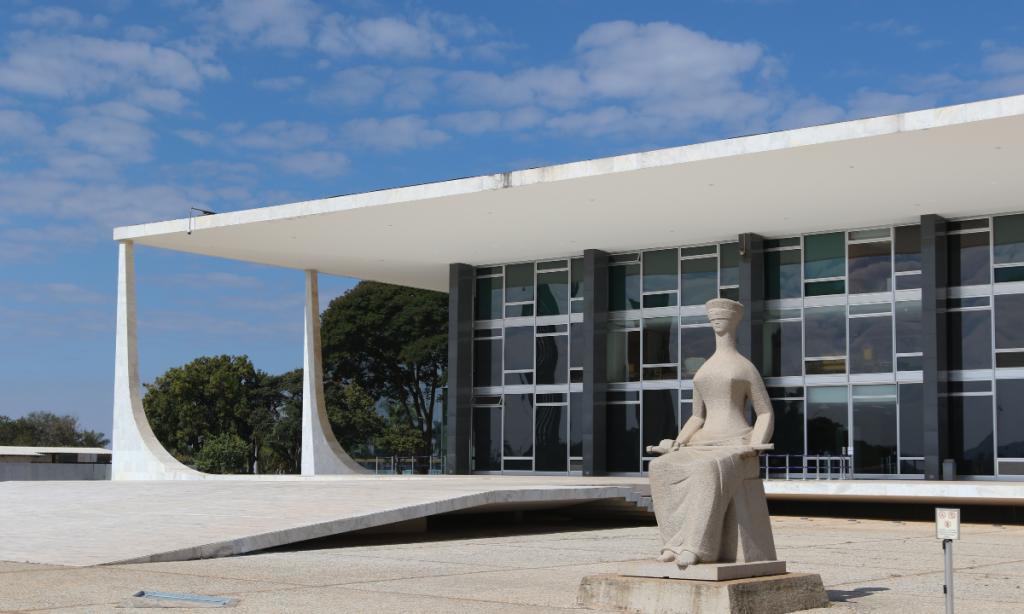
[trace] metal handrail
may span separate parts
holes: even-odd
[[[772,472],[785,471],[785,480],[794,479],[791,474],[799,470],[799,479],[807,480],[810,473],[814,472],[814,479],[820,480],[824,468],[825,472],[825,479],[831,480],[833,475],[838,473],[838,479],[852,479],[853,475],[852,466],[852,456],[848,455],[780,455],[764,454],[759,457],[764,460],[760,463],[760,468],[764,473],[764,480],[771,480]],[[771,466],[771,459],[785,459],[784,466]],[[794,465],[791,461],[793,459],[801,459],[799,464]],[[808,462],[813,460],[813,465]]]
[[[437,456],[391,456],[389,457],[377,457],[363,461],[365,467],[372,462],[374,466],[374,474],[384,475],[415,474],[417,467],[426,467],[427,474],[436,475],[443,474],[444,466],[444,458]]]

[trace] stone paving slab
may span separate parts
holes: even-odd
[[[338,476],[334,479],[169,481],[153,482],[0,482],[0,560],[82,566],[135,562],[153,562],[214,558],[240,554],[330,535],[334,535],[448,512],[498,506],[502,509],[524,509],[547,505],[563,505],[628,496],[632,485],[644,482],[635,478],[443,476]]]

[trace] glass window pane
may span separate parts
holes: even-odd
[[[849,294],[855,294],[881,292],[887,292],[892,290],[892,268],[891,241],[854,244],[849,245]]]
[[[1002,458],[1024,458],[1024,380],[998,380],[996,385],[997,395],[997,418],[998,456]]]
[[[678,363],[678,330],[677,317],[663,317],[661,318],[645,318],[643,325],[643,364],[649,364]]]
[[[849,241],[859,241],[884,238],[887,239],[891,237],[891,232],[890,228],[878,228],[874,229],[849,231]]]
[[[1024,348],[1024,295],[995,295],[995,336],[997,349],[1009,349]]]
[[[644,308],[656,308],[674,306],[676,305],[677,292],[670,292],[669,293],[644,295],[643,300],[643,304]]]
[[[609,263],[637,262],[640,260],[640,253],[629,253],[627,254],[617,254],[609,256]]]
[[[502,266],[495,266],[493,267],[477,267],[474,273],[478,276],[495,275],[500,275],[502,272]]]
[[[798,376],[802,375],[802,324],[799,320],[785,322],[765,322],[763,326],[764,341],[763,346],[764,355],[763,370],[764,377]]]
[[[571,293],[572,298],[582,298],[584,287],[584,260],[580,258],[570,260],[570,271]]]
[[[475,407],[472,414],[472,471],[501,471],[502,452],[501,445],[502,411],[500,407]]]
[[[909,457],[924,456],[923,413],[923,384],[899,384],[900,452],[900,456]]]
[[[853,408],[854,471],[858,473],[877,474],[898,474],[897,441],[897,400],[869,399],[854,399]]]
[[[903,226],[895,228],[895,271],[900,272],[921,270],[921,253],[920,224],[910,226]]]
[[[795,247],[800,246],[801,242],[800,237],[791,237],[793,238],[775,239],[764,239],[764,249],[780,248],[785,247]]]
[[[891,373],[893,369],[893,332],[891,316],[877,316],[873,317],[853,318],[849,320],[850,349],[849,358],[850,373]]]
[[[707,326],[703,327],[689,327],[680,329],[680,341],[682,362],[681,379],[692,379],[701,366],[714,354],[716,347],[716,336],[712,327]]]
[[[560,271],[556,272],[540,273],[537,276],[538,288],[538,299],[537,304],[538,316],[544,316],[568,314],[569,303],[568,290],[568,271]]]
[[[524,263],[526,264],[506,265],[506,280],[505,303],[525,302],[534,300],[534,267],[533,263]]]
[[[948,369],[952,370],[975,369],[992,369],[992,341],[990,323],[990,310],[981,311],[953,312],[947,312]]]
[[[568,335],[538,336],[536,342],[537,353],[536,358],[536,380],[538,385],[568,384]]]
[[[681,305],[703,305],[708,301],[718,297],[718,271],[717,258],[702,258],[681,261]]]
[[[635,265],[615,266],[609,268],[609,311],[617,311],[639,309],[641,304],[640,277],[640,264]]]
[[[805,357],[845,356],[846,352],[846,306],[841,306],[805,308]]]
[[[804,402],[800,400],[771,400],[775,417],[775,426],[771,443],[775,444],[775,449],[767,454],[804,455]]]
[[[804,236],[805,257],[804,274],[805,279],[813,279],[845,276],[846,272],[845,253],[845,234],[840,232],[825,234]]]
[[[897,358],[897,371],[923,371],[923,356],[901,356]]]
[[[607,333],[607,377],[609,382],[631,382],[640,381],[640,331],[615,331]]]
[[[529,370],[534,368],[534,327],[511,327],[505,329],[504,370]]]
[[[717,254],[718,249],[716,245],[707,245],[698,247],[682,248],[681,251],[680,256],[685,258],[695,256]]]
[[[676,249],[663,250],[646,252],[643,255],[643,291],[648,292],[672,290],[677,289],[679,255]]]
[[[533,457],[533,394],[505,394],[504,425],[504,456],[509,457]]]
[[[739,242],[733,242],[720,245],[720,286],[734,286],[739,285]]]
[[[584,340],[583,331],[584,327],[583,323],[574,323],[570,325],[570,368],[582,368],[584,360]]]
[[[720,291],[719,297],[729,299],[734,301],[739,302],[739,288],[721,288]]]
[[[805,295],[809,297],[820,296],[836,295],[845,293],[845,280],[831,280],[833,281],[811,282],[805,284]]]
[[[807,454],[816,455],[828,454],[840,455],[843,447],[849,446],[848,437],[848,418],[847,387],[808,387],[807,392]]]
[[[960,231],[976,229],[983,229],[989,227],[989,220],[986,218],[979,218],[981,219],[966,220],[947,222],[947,231],[951,232],[956,231]]]
[[[1024,262],[1024,214],[1001,216],[995,217],[993,222],[994,256],[994,263],[999,264]]]
[[[505,307],[505,318],[530,317],[534,315],[534,304],[530,303],[529,304],[509,305]]]
[[[902,290],[921,289],[922,285],[922,278],[921,274],[911,274],[907,275],[902,275],[895,278],[896,290]]]
[[[502,299],[502,277],[494,277],[492,278],[484,278],[476,280],[475,312],[474,317],[477,320],[482,320],[501,319],[503,302]]]
[[[581,457],[583,454],[583,393],[569,393],[570,411],[569,452],[571,457]]]
[[[896,353],[913,353],[922,351],[922,327],[921,300],[901,301],[895,304],[895,319]]]
[[[800,267],[801,249],[775,252],[768,252],[764,253],[765,278],[765,298],[769,300],[789,298],[798,298],[802,296]]]
[[[952,454],[957,464],[956,470],[958,475],[994,475],[994,447],[992,405],[992,396],[973,396],[965,397],[949,396],[948,401],[950,422],[949,429],[952,445]]]
[[[678,390],[645,390],[643,394],[643,421],[642,450],[646,450],[646,447],[658,445],[662,439],[675,439],[681,430],[677,421]]]
[[[473,386],[478,387],[501,386],[502,377],[502,339],[479,339],[474,341],[474,363]]]
[[[984,232],[959,235],[951,235],[947,237],[948,263],[948,277],[950,286],[963,286],[987,284],[991,282],[989,273],[990,267],[989,232]]]
[[[638,473],[640,469],[640,405],[635,403],[630,405],[609,405],[606,410],[606,453],[607,471],[617,473]]]
[[[861,315],[891,313],[892,309],[892,303],[887,302],[883,303],[859,304],[850,305],[849,310],[850,316]]]
[[[568,470],[568,448],[567,444],[568,428],[568,408],[564,406],[537,406],[536,411],[536,442],[537,450],[535,464],[535,471],[564,472]]]
[[[504,383],[506,386],[529,385],[534,385],[533,372],[520,372],[518,373],[505,373],[504,378]]]
[[[565,269],[568,268],[568,260],[557,260],[555,261],[542,262],[537,264],[537,270]]]

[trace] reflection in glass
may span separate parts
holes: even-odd
[[[995,319],[995,337],[997,349],[1009,349],[1024,348],[1024,293],[1014,295],[995,295],[994,315]]]
[[[1024,281],[1024,266],[1014,266],[1010,267],[1002,267],[994,269],[994,283],[1000,283],[1017,282]]]
[[[1000,264],[1024,262],[1024,214],[1000,216],[995,217],[993,223],[994,259],[995,264]]]
[[[645,318],[643,322],[643,364],[649,364],[678,363],[678,332],[677,317],[662,317],[660,318]]]
[[[533,456],[533,394],[505,394],[504,425],[504,456],[509,457],[526,457]]]
[[[728,299],[739,302],[739,288],[721,288],[720,291],[719,297]]]
[[[1024,380],[1016,379],[1012,380],[998,380],[996,385],[997,395],[996,419],[998,438],[998,457],[1003,458],[1024,458]]]
[[[739,242],[733,242],[720,245],[720,286],[735,286],[739,285]]]
[[[538,273],[537,277],[538,287],[538,316],[560,315],[568,313],[569,302],[568,291],[569,271],[556,271],[558,272]]]
[[[893,332],[891,316],[873,316],[867,317],[851,318],[849,322],[850,348],[849,359],[850,373],[891,373],[893,369]]]
[[[788,400],[776,399],[772,401],[775,418],[775,427],[771,441],[775,446],[774,450],[768,454],[804,455],[804,402],[800,400]]]
[[[919,371],[923,370],[923,356],[901,356],[897,358],[897,371]]]
[[[472,415],[472,471],[501,471],[501,451],[502,411],[501,407],[474,407]]]
[[[949,396],[948,400],[949,418],[949,429],[952,445],[952,455],[957,464],[956,471],[958,475],[994,475],[994,442],[992,408],[992,396]]]
[[[646,450],[646,446],[653,446],[658,445],[662,439],[675,439],[681,429],[677,421],[678,390],[645,390],[643,394],[643,423],[642,450]]]
[[[676,306],[677,292],[668,292],[670,293],[654,294],[648,294],[643,296],[643,304],[644,308],[654,308]]]
[[[649,292],[675,290],[678,286],[678,267],[679,257],[677,249],[669,249],[665,250],[651,251],[643,253],[643,292]]]
[[[855,294],[885,292],[892,291],[892,268],[891,241],[863,243],[849,245],[849,294]]]
[[[921,249],[920,224],[910,226],[903,226],[895,228],[895,254],[894,263],[896,272],[915,271],[921,270]]]
[[[922,331],[921,300],[901,301],[895,304],[895,317],[896,353],[913,353],[922,351]]]
[[[510,303],[534,301],[534,263],[524,263],[526,264],[506,265],[506,274],[505,302]]]
[[[666,366],[644,367],[643,372],[643,378],[645,381],[666,380],[674,380],[678,379],[678,368],[675,364],[670,366]]]
[[[880,474],[894,474],[898,472],[897,451],[897,408],[896,397],[889,399],[854,399],[853,404],[854,446],[854,469],[855,473]]]
[[[996,354],[996,368],[1024,368],[1024,352],[1000,352]]]
[[[805,360],[805,369],[806,375],[829,375],[842,374],[846,373],[846,361],[843,357],[839,359],[809,360]]]
[[[845,280],[833,280],[831,281],[811,282],[805,283],[805,295],[809,297],[833,295],[841,294],[845,293]]]
[[[789,298],[798,298],[802,296],[800,267],[801,263],[801,250],[796,249],[774,252],[766,252],[764,256],[765,278],[765,298],[769,300]]]
[[[533,354],[534,350],[534,329],[531,325],[527,327],[510,327],[505,329],[504,370],[532,370],[534,366]]]
[[[610,331],[607,336],[607,376],[608,382],[631,382],[640,381],[640,331]]]
[[[989,232],[980,232],[960,235],[948,235],[947,240],[948,266],[948,282],[950,286],[965,286],[986,284],[990,283],[990,265]]]
[[[807,308],[804,313],[805,323],[805,357],[819,357],[842,356],[846,355],[846,306],[836,306]]]
[[[716,337],[713,329],[709,326],[701,327],[688,327],[680,329],[680,355],[682,359],[681,379],[692,379],[700,367],[714,354],[716,347]]]
[[[681,427],[685,425],[688,420],[692,417],[692,401],[682,401],[680,407],[680,423]],[[682,391],[684,394],[688,392],[692,393],[692,390],[688,391]]]
[[[474,341],[474,366],[473,383],[474,387],[488,387],[501,385],[502,362],[502,339],[479,339]]]
[[[583,333],[584,325],[581,323],[574,323],[570,325],[570,368],[582,368],[584,360],[584,338]]]
[[[569,397],[570,403],[570,411],[569,452],[571,457],[581,457],[583,454],[583,393],[570,393]]]
[[[571,294],[571,298],[582,298],[584,287],[584,260],[580,258],[570,260],[570,272]]]
[[[636,473],[640,471],[640,404],[631,404],[629,405],[609,405],[606,410],[606,447],[607,471],[614,473]]]
[[[716,257],[681,261],[680,287],[681,293],[680,305],[703,305],[708,301],[718,297],[718,262]]]
[[[922,278],[921,274],[909,274],[895,277],[896,290],[902,290],[921,289],[922,285]]]
[[[639,309],[641,304],[640,277],[640,264],[609,267],[609,311],[617,311]]]
[[[533,310],[534,306],[531,302],[527,304],[509,305],[505,306],[505,318],[528,317],[533,316],[534,312]]]
[[[948,367],[951,370],[976,369],[992,369],[992,341],[990,323],[990,309],[981,311],[947,312]]]
[[[899,384],[900,456],[909,457],[924,456],[923,411],[923,384],[917,383],[913,384]]]
[[[829,234],[811,235],[804,236],[805,263],[804,268],[804,279],[812,279],[839,277],[846,276],[845,250],[845,237],[843,232],[838,232]]]
[[[763,326],[764,341],[763,346],[764,355],[763,372],[763,377],[802,376],[802,324],[799,320],[785,322],[765,322]]]
[[[476,292],[474,310],[474,319],[479,320],[502,319],[502,277],[495,277],[493,278],[484,278],[476,280]]]
[[[536,411],[536,421],[535,432],[537,451],[535,459],[535,471],[564,472],[568,470],[567,438],[568,434],[568,408],[564,406],[537,406]]]
[[[559,385],[568,383],[568,335],[556,335],[552,336],[538,336],[536,340],[536,371],[537,385]]]
[[[504,386],[533,385],[534,381],[533,376],[533,372],[506,372],[504,376]]]
[[[848,415],[847,386],[838,387],[808,387],[807,392],[807,453],[813,455],[840,455],[843,447],[849,446],[848,437]]]

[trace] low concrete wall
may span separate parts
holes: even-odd
[[[7,481],[47,481],[90,480],[111,480],[111,464],[38,463],[18,462],[1,462],[0,467],[0,482]]]

